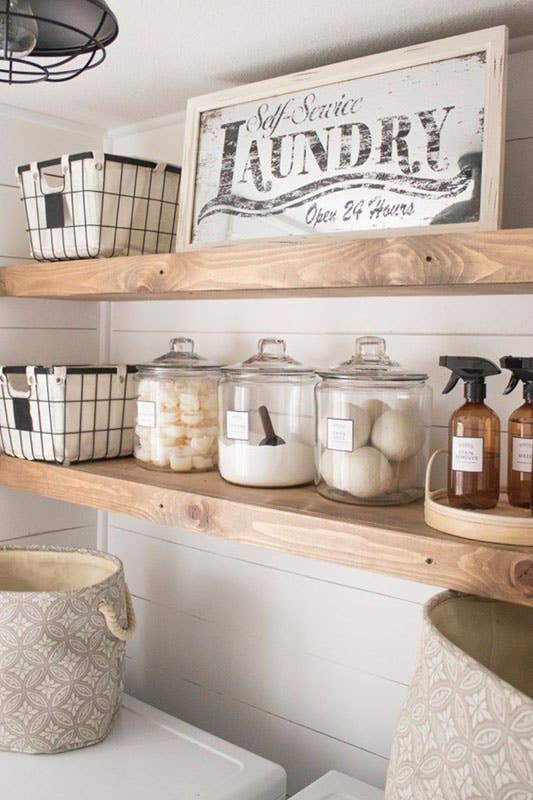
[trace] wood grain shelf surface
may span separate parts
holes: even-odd
[[[95,299],[143,299],[312,295],[319,296],[361,294],[476,292],[480,293],[533,291],[533,228],[488,232],[390,237],[320,236],[219,247],[168,254],[8,266],[0,268],[0,296]]]
[[[533,548],[489,544],[448,536],[431,529],[424,523],[422,503],[398,507],[359,507],[332,502],[320,497],[312,487],[271,490],[245,488],[228,484],[215,473],[175,475],[144,470],[131,459],[111,460],[66,467],[0,456],[0,485],[31,492],[44,496],[139,518],[161,524],[192,529],[206,534],[303,556],[522,604],[533,605]]]

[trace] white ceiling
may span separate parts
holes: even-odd
[[[188,97],[298,70],[499,24],[508,24],[512,38],[533,34],[533,0],[353,0],[187,0],[108,0],[119,20],[120,32],[103,65],[65,84],[40,84],[29,86],[8,86],[0,83],[0,102],[106,128],[123,125],[183,110]]]

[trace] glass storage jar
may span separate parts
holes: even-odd
[[[138,366],[137,380],[138,384],[137,413],[134,455],[141,466],[151,469],[173,472],[210,471],[217,465],[217,384],[220,377],[220,365],[208,361],[194,352],[194,342],[191,338],[179,337],[170,340],[170,351],[148,364]]]
[[[224,368],[219,388],[219,470],[222,477],[231,483],[261,487],[285,487],[313,482],[315,472],[314,455],[315,420],[313,391],[316,377],[312,369],[305,367],[286,354],[285,340],[267,338],[259,341],[257,354],[240,364]]]
[[[431,391],[425,374],[406,371],[388,357],[384,338],[367,336],[356,339],[356,353],[351,359],[330,370],[318,371],[322,379],[316,388],[317,414],[317,487],[320,494],[331,499],[362,505],[391,505],[408,503],[423,496],[425,472],[429,453],[429,437],[431,421]]]

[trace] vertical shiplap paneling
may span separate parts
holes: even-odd
[[[98,359],[98,304],[90,303],[0,298],[0,364],[68,363],[93,362]],[[9,114],[3,108],[0,114],[2,132],[2,147],[0,153],[0,264],[23,263],[30,260],[23,208],[15,176],[15,167],[21,164],[94,148],[101,149],[101,138],[95,133],[69,126],[45,124],[37,117],[32,120],[27,113],[18,118],[16,111]],[[95,544],[96,514],[91,510],[43,499],[24,493],[0,489],[2,516],[0,527],[0,541],[30,541],[34,543]]]
[[[282,763],[288,771],[291,793],[333,767],[377,785],[383,785],[397,707],[412,673],[422,602],[438,589],[253,548],[112,516],[108,545],[123,557],[143,622],[129,661],[128,687],[138,696],[207,729]],[[194,334],[201,352],[232,361],[249,355],[262,333],[285,334],[292,353],[309,364],[337,363],[350,355],[355,335],[362,333],[385,334],[393,357],[429,372],[435,393],[433,444],[440,447],[445,442],[447,418],[461,398],[458,390],[449,398],[439,394],[446,377],[436,364],[440,353],[473,353],[495,358],[508,352],[533,354],[533,325],[530,297],[419,297],[252,300],[112,304],[111,353],[116,360],[147,360],[164,351],[171,334]],[[506,227],[533,226],[533,98],[530,77],[533,66],[533,51],[511,55],[503,219]],[[153,130],[131,131],[113,141],[114,152],[173,160],[183,135],[183,124],[163,125],[159,120]],[[520,397],[502,399],[503,377],[491,382],[490,398],[504,422]]]

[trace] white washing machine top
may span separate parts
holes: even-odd
[[[330,771],[314,783],[292,797],[291,800],[383,800],[384,796],[383,790],[336,771]]]
[[[125,695],[121,710],[108,737],[102,742],[92,747],[55,755],[28,755],[0,751],[0,795],[11,800],[283,800],[286,795],[286,774],[281,767]]]

